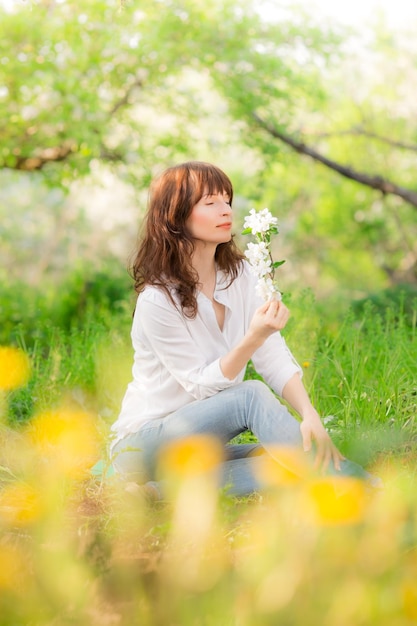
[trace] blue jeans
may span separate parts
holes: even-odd
[[[112,463],[115,471],[127,479],[140,483],[155,481],[157,458],[160,448],[171,441],[192,435],[203,434],[215,436],[225,446],[225,459],[220,468],[220,487],[226,487],[230,495],[248,495],[263,488],[257,476],[256,466],[259,461],[259,453],[266,452],[277,459],[275,447],[280,445],[301,447],[302,441],[299,423],[263,382],[251,379],[224,390],[206,399],[192,402],[165,417],[152,420],[140,428],[138,432],[128,435],[114,445],[112,452]],[[354,462],[347,460],[341,462],[341,471],[337,473],[332,465],[327,472],[347,476],[355,476],[371,482],[375,478]],[[258,438],[259,444],[228,445],[231,439],[248,429]]]

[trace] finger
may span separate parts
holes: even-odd
[[[322,472],[326,472],[332,459],[332,451],[330,448],[326,447],[326,448],[323,455],[323,460],[321,466]]]
[[[279,302],[275,300],[269,300],[267,304],[268,304],[268,313],[275,316],[278,313],[279,309]]]
[[[279,301],[275,301],[276,305],[276,310],[277,314],[283,314],[288,310],[287,307],[280,302]]]
[[[328,451],[328,447],[325,440],[316,438],[316,453],[314,465],[314,469],[319,469],[323,467],[326,462]]]
[[[313,467],[315,468],[313,469],[318,469],[322,466],[323,460],[324,451],[322,449],[318,448],[317,449]]]
[[[277,321],[281,326],[285,326],[288,320],[290,315],[288,310],[284,311],[279,311],[276,320],[277,318]]]
[[[344,456],[340,453],[338,449],[334,447],[333,454],[333,462],[335,467],[337,471],[341,471],[341,461],[342,461],[346,460]]]
[[[290,315],[290,311],[289,310],[286,306],[281,303],[278,303],[278,315],[283,318],[288,319]]]
[[[261,313],[266,313],[268,311],[270,304],[269,300],[259,307],[257,311]]]
[[[310,451],[312,446],[311,433],[309,432],[302,431],[303,446],[303,450],[306,452]]]
[[[277,327],[279,318],[278,316],[278,312],[277,307],[273,304],[271,303],[268,310],[267,311],[265,317],[266,321],[270,324],[275,328]]]

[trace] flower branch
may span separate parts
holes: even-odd
[[[270,248],[272,236],[279,233],[277,225],[277,218],[273,217],[269,210],[266,208],[261,211],[257,212],[253,208],[245,218],[243,234],[252,234],[256,239],[256,243],[249,242],[245,251],[245,255],[250,265],[252,273],[258,278],[257,288],[257,293],[267,301],[273,298],[280,300],[281,296],[280,291],[275,283],[275,271],[286,261],[274,261],[272,255]]]

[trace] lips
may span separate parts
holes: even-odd
[[[232,224],[231,222],[226,222],[228,223],[221,224],[216,227],[218,228],[231,228]]]

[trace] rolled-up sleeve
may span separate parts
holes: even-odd
[[[286,344],[285,340],[280,333],[276,333],[270,336],[264,344],[254,354],[252,360],[255,368],[265,381],[280,397],[286,384],[297,372],[302,376],[302,370]]]

